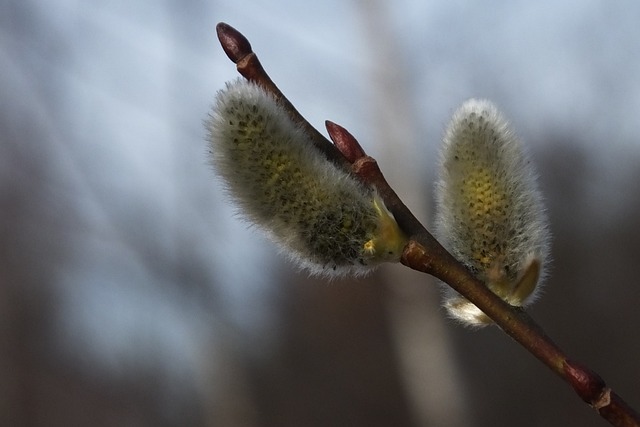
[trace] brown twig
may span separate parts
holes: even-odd
[[[571,385],[580,397],[614,426],[640,426],[640,415],[635,411],[619,396],[612,391],[597,373],[576,362],[570,361],[563,351],[555,344],[523,309],[509,305],[491,291],[447,251],[439,243],[414,216],[388,184],[375,160],[367,155],[357,141],[347,130],[332,122],[327,122],[327,130],[334,143],[351,163],[354,174],[362,181],[375,187],[405,233],[410,236],[410,240],[404,251],[401,262],[410,268],[430,274],[446,283],[478,307],[502,329],[547,366]]]
[[[623,427],[640,426],[640,415],[619,396],[610,389],[598,374],[582,365],[569,359],[565,354],[521,308],[513,307],[494,294],[467,269],[450,254],[440,244],[424,227],[404,204],[387,182],[375,160],[367,155],[355,138],[344,128],[332,122],[326,122],[326,127],[335,145],[332,144],[307,122],[285,97],[267,75],[246,38],[240,33],[227,24],[221,23],[217,26],[218,37],[224,50],[244,77],[261,85],[279,100],[294,120],[305,128],[318,148],[332,161],[351,168],[352,172],[364,183],[374,186],[410,240],[404,251],[401,262],[408,267],[434,276],[446,283],[478,307],[504,331],[573,387],[577,394],[613,425]]]

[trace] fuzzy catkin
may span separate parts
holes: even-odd
[[[256,84],[240,79],[219,92],[207,125],[214,167],[226,183],[228,192],[238,205],[243,216],[266,231],[288,256],[312,273],[333,276],[366,273],[379,263],[398,261],[406,239],[394,220],[375,191],[362,185],[347,172],[326,159],[300,127],[293,122],[286,112],[272,96]]]
[[[436,225],[438,237],[445,247],[495,293],[512,305],[523,306],[535,300],[547,262],[550,236],[541,195],[538,189],[535,172],[522,145],[496,107],[488,101],[472,99],[464,103],[454,115],[445,133],[441,155],[440,176],[436,186],[437,210]],[[469,325],[481,326],[492,322],[477,307],[450,288],[446,288],[444,304],[451,316]]]

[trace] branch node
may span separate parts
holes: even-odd
[[[596,401],[592,402],[592,406],[598,411],[603,408],[611,404],[611,395],[612,391],[610,387],[606,387],[602,392]]]

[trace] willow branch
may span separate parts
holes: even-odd
[[[240,74],[249,80],[258,83],[278,99],[292,118],[308,132],[316,146],[331,160],[350,169],[363,183],[374,186],[402,229],[411,238],[404,250],[401,261],[405,266],[434,276],[450,286],[479,308],[505,332],[569,384],[580,398],[596,410],[599,415],[615,426],[625,427],[640,426],[640,415],[612,390],[598,374],[585,366],[572,360],[555,344],[523,309],[508,304],[492,292],[438,242],[411,212],[389,185],[375,160],[367,155],[359,143],[346,129],[329,121],[325,123],[329,134],[334,143],[332,144],[307,122],[286,98],[268,76],[246,38],[239,32],[225,23],[218,23],[217,28],[218,37],[227,56],[235,63]]]

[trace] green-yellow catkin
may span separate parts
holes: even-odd
[[[256,84],[238,79],[219,92],[207,125],[214,169],[225,181],[228,191],[239,207],[243,216],[266,232],[290,258],[312,273],[333,276],[349,274],[364,274],[382,262],[395,262],[399,260],[406,238],[374,189],[365,187],[347,172],[328,160],[312,143],[307,135],[289,116],[279,103],[267,92]]]
[[[472,99],[464,103],[454,115],[445,133],[441,155],[440,174],[436,189],[437,207],[436,229],[438,237],[445,247],[493,291],[511,305],[523,306],[533,302],[540,287],[548,257],[550,236],[548,222],[534,169],[523,146],[495,106],[488,101]],[[490,319],[475,306],[448,286],[444,292],[444,305],[452,317],[468,325],[481,326],[491,323]]]

